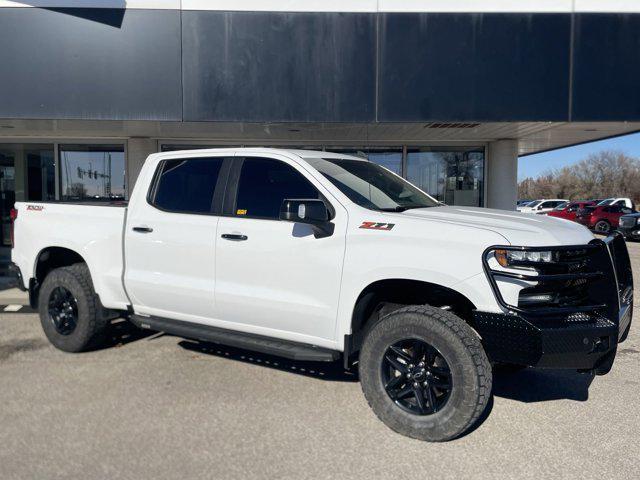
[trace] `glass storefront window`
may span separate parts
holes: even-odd
[[[125,175],[125,163],[124,146],[120,145],[61,145],[59,149],[61,193],[61,200],[73,201],[86,200],[124,200],[126,192]]]
[[[407,153],[407,172],[406,179],[428,193],[438,200],[450,205],[475,206],[483,206],[484,202],[483,194],[484,188],[484,149],[480,148],[462,149],[430,147],[432,148],[409,149]]]
[[[55,171],[54,154],[52,146],[46,146],[42,147],[34,146],[29,146],[25,151],[27,182],[27,199],[35,201],[51,201],[55,200]]]
[[[346,154],[366,158],[371,161],[384,167],[399,175],[402,175],[402,147],[392,148],[337,148],[326,148],[327,151]]]
[[[362,146],[356,147],[300,144],[283,146],[264,145],[273,148],[323,150],[361,157],[383,166],[395,173],[402,176],[440,201],[451,205],[484,206],[484,147],[408,147],[403,170],[403,147],[372,147]],[[214,148],[214,145],[170,144],[161,144],[162,151],[198,148]]]
[[[15,201],[50,201],[55,199],[55,175],[54,148],[53,144],[25,143],[7,144],[0,144],[0,245],[5,246],[10,245],[10,210],[14,207]]]

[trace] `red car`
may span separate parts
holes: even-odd
[[[613,229],[618,227],[620,216],[635,212],[631,209],[625,206],[615,205],[613,206],[588,206],[578,211],[576,217],[576,221],[599,233],[607,234]]]
[[[573,221],[577,220],[576,219],[576,215],[579,210],[583,209],[588,206],[596,205],[595,201],[574,201],[576,202],[571,202],[561,205],[547,214],[549,216],[561,218]]]

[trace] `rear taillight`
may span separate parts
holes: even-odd
[[[14,223],[18,216],[18,210],[14,208],[13,207],[10,211],[10,221],[11,219],[10,232],[11,246],[13,247],[15,243],[14,242]]]

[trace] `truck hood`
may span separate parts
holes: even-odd
[[[578,245],[585,244],[594,239],[593,234],[585,227],[574,222],[545,215],[534,215],[502,210],[471,207],[463,207],[444,206],[409,210],[399,214],[405,217],[444,222],[489,230],[503,236],[511,245],[535,246]]]

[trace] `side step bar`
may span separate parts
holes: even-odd
[[[336,361],[340,356],[340,352],[312,345],[223,329],[215,327],[159,317],[149,317],[132,314],[128,317],[134,324],[140,328],[164,332],[176,336],[227,345],[299,361],[308,361],[329,362]]]

